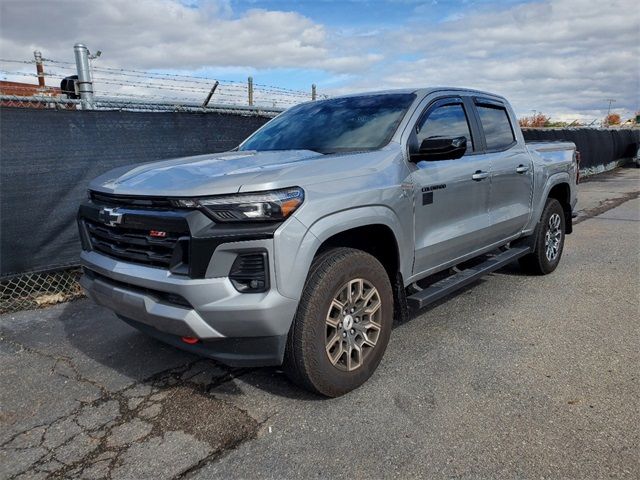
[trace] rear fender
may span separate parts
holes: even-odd
[[[532,215],[530,219],[529,223],[525,229],[525,234],[529,234],[532,233],[540,219],[547,199],[552,188],[558,184],[565,183],[569,184],[570,188],[572,184],[569,173],[565,172],[561,172],[551,175],[544,184],[544,188],[539,190],[534,199]],[[571,221],[570,217],[567,221]]]

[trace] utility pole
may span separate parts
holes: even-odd
[[[248,102],[249,106],[253,106],[254,102],[253,96],[254,92],[253,81],[253,77],[248,77]]]
[[[609,124],[609,117],[611,110],[611,104],[617,100],[610,98],[608,99],[604,99],[609,102],[608,107],[607,115],[605,119],[605,124],[608,128]]]
[[[44,73],[42,57],[41,51],[33,51],[36,64],[36,66],[39,88],[46,88]]]
[[[77,81],[79,94],[80,94],[82,109],[85,110],[92,110],[94,106],[93,101],[93,87],[89,62],[89,50],[84,44],[78,43],[74,45],[74,52],[78,79]]]
[[[317,93],[316,84],[312,84],[311,93],[311,97],[312,101],[315,101],[317,98]]]

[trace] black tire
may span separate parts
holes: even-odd
[[[553,272],[556,268],[561,258],[565,241],[565,220],[564,211],[559,201],[553,198],[548,198],[540,220],[532,236],[532,245],[533,251],[519,260],[521,267],[525,272],[536,275],[544,275]],[[559,230],[559,244],[557,248],[557,254],[551,260],[547,255],[547,250],[545,242],[547,235],[554,230],[550,225],[550,220],[554,215],[558,215],[560,219]]]
[[[393,294],[391,284],[386,270],[376,258],[366,252],[349,248],[335,248],[317,256],[313,262],[302,295],[295,318],[289,333],[283,367],[286,374],[294,383],[313,392],[329,397],[337,397],[357,388],[370,378],[380,362],[388,343],[393,323]],[[366,354],[362,354],[360,366],[351,371],[341,370],[344,366],[332,363],[327,352],[328,340],[331,336],[330,327],[325,323],[334,299],[345,286],[355,279],[362,279],[377,290],[380,306],[375,318],[380,327],[375,346],[366,348]],[[343,322],[339,321],[334,334],[339,334],[337,328],[343,329]],[[340,318],[346,318],[338,308]],[[344,345],[341,339],[338,343]]]

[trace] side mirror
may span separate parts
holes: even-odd
[[[423,140],[417,152],[411,153],[411,160],[415,162],[422,161],[429,161],[448,160],[461,158],[465,154],[467,147],[467,141],[465,136],[451,138],[439,137],[428,138]]]

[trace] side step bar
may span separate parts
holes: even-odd
[[[485,275],[501,268],[530,252],[530,247],[519,247],[508,249],[495,256],[491,257],[484,262],[480,264],[445,278],[433,284],[426,288],[407,297],[407,302],[410,307],[416,309],[423,308],[436,301],[463,287],[468,285]]]

